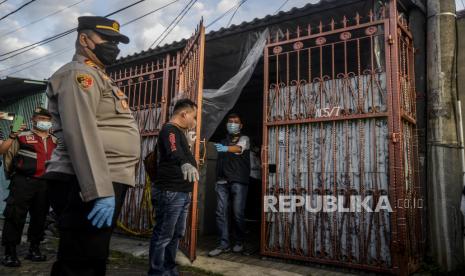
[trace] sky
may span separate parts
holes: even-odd
[[[0,21],[0,55],[8,52],[34,43],[77,26],[77,17],[84,15],[105,15],[137,1],[135,0],[36,0],[24,8]],[[0,56],[0,78],[7,76],[22,77],[33,79],[46,79],[55,71],[64,64],[70,61],[74,52],[74,42],[76,38],[76,32],[62,38],[6,60],[1,60],[8,56]],[[129,37],[131,41],[128,45],[120,44],[121,51],[120,56],[125,56],[148,49],[156,39],[185,6],[190,0],[179,0],[173,4],[142,19],[121,28],[121,32]],[[192,8],[160,45],[189,37],[202,17],[206,26],[225,12],[238,4],[242,0],[197,0]],[[319,2],[319,0],[247,0],[237,11],[230,24],[239,24],[244,21],[250,21],[256,18],[261,18],[269,14],[273,14],[282,6],[281,10],[285,11],[311,3]],[[174,0],[146,0],[141,3],[123,11],[111,17],[122,24],[165,5]],[[31,0],[8,0],[0,5],[0,18],[19,7]],[[207,32],[226,27],[233,13],[231,12],[206,30]],[[463,9],[465,0],[456,0],[457,9]],[[34,22],[50,14],[54,14],[36,23]]]

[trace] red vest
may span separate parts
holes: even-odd
[[[28,176],[39,177],[45,173],[45,165],[46,161],[50,160],[53,151],[56,147],[56,138],[51,135],[43,139],[39,136],[31,131],[23,132],[18,136],[19,150],[14,158],[13,165],[13,172]]]

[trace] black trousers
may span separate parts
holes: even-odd
[[[23,231],[28,211],[30,215],[30,222],[28,230],[28,240],[32,243],[39,243],[43,240],[45,223],[49,208],[49,204],[47,196],[47,185],[46,181],[40,179],[28,177],[17,174],[12,177],[9,188],[10,192],[6,200],[6,207],[4,211],[4,215],[5,219],[2,234],[2,245],[16,245],[20,244]]]
[[[95,228],[87,218],[94,205],[94,201],[88,202],[83,202],[80,196],[80,188],[76,177],[73,175],[51,173],[45,176],[48,180],[48,185],[50,201],[53,208],[57,215],[58,228],[60,237],[57,255],[57,260],[53,265],[51,273],[52,276],[76,275],[105,275],[106,269],[106,262],[109,255],[109,248],[111,235],[120,212],[126,193],[128,186],[120,183],[113,183],[116,203],[112,227]]]

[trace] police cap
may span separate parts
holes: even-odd
[[[97,16],[82,16],[78,18],[78,31],[87,29],[88,30],[92,30],[99,34],[103,35],[116,40],[125,44],[129,43],[129,38],[126,36],[120,33],[120,24],[116,21],[105,17]]]
[[[51,117],[51,113],[46,109],[41,107],[36,107],[34,110],[34,111],[33,115],[35,116],[39,115]]]

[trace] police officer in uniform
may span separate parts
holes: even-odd
[[[43,239],[46,216],[49,209],[49,204],[47,196],[47,183],[41,178],[45,172],[45,162],[50,159],[52,153],[56,146],[56,139],[50,134],[49,130],[51,127],[51,114],[45,109],[40,107],[35,109],[32,119],[33,123],[33,130],[20,132],[19,134],[11,133],[10,137],[13,141],[4,156],[5,165],[5,169],[11,180],[9,188],[10,192],[6,200],[6,207],[4,211],[5,220],[2,235],[2,243],[5,248],[5,255],[2,261],[3,266],[16,267],[21,265],[16,253],[16,246],[20,244],[24,226],[28,211],[30,215],[30,222],[28,230],[28,240],[30,243],[29,253],[25,258],[35,261],[46,261],[46,256],[42,254],[39,248],[39,244]]]
[[[49,107],[54,125],[54,133],[58,140],[58,146],[47,165],[46,177],[49,183],[49,194],[52,206],[57,215],[59,234],[60,238],[57,259],[52,268],[51,275],[105,275],[111,234],[126,194],[127,188],[135,185],[135,169],[140,157],[140,137],[138,127],[130,110],[126,96],[105,71],[105,67],[115,61],[119,53],[118,42],[128,43],[130,39],[120,33],[118,22],[104,17],[92,16],[78,17],[76,50],[73,60],[56,71],[50,79],[46,93],[49,100]]]

